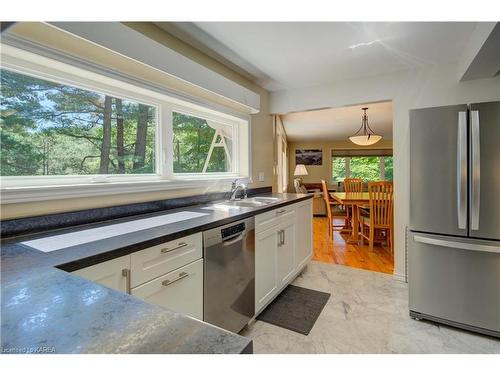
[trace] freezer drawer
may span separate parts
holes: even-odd
[[[411,232],[409,242],[409,299],[410,311],[429,317],[434,317],[439,321],[447,321],[462,327],[467,326],[471,329],[488,330],[490,334],[500,335],[500,242],[463,239],[447,236],[437,236]]]

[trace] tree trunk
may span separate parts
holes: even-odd
[[[136,140],[135,144],[134,161],[133,169],[136,171],[143,168],[145,163],[146,143],[147,130],[148,110],[148,106],[139,103],[139,110],[137,126]]]
[[[43,151],[44,149],[43,156],[43,175],[48,175],[48,142],[46,138],[43,138]]]
[[[101,145],[100,161],[99,174],[108,174],[109,160],[111,144],[111,123],[112,101],[112,97],[105,95],[104,108],[103,130],[102,147]]]
[[[116,135],[116,143],[118,163],[117,172],[119,174],[125,174],[125,162],[124,157],[125,159],[124,140],[124,123],[122,105],[122,100],[115,97],[116,119]]]

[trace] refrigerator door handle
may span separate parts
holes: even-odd
[[[435,245],[445,247],[452,247],[450,248],[469,250],[483,252],[496,253],[500,253],[500,246],[485,245],[463,242],[458,242],[445,240],[417,235],[414,235],[414,241],[426,244]]]
[[[479,111],[475,110],[470,111],[471,127],[471,230],[479,230],[480,199],[480,134]]]
[[[467,143],[467,113],[464,111],[460,111],[458,114],[457,153],[457,203],[458,225],[458,229],[466,229],[467,221]]]

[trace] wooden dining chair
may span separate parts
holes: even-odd
[[[363,184],[363,180],[359,178],[348,178],[344,179],[344,188],[345,192],[362,192]]]
[[[336,207],[337,212],[344,213],[344,215],[336,215],[336,217],[345,218],[345,211],[340,209],[341,205],[337,202],[333,201],[330,196],[326,182],[323,180],[321,180],[322,186],[323,198],[325,202],[326,210],[328,218],[328,230],[329,236],[332,236],[333,231],[348,232],[350,233],[350,229],[349,229],[344,225],[333,225],[333,211]]]
[[[389,242],[391,254],[393,254],[394,235],[393,226],[393,186],[392,182],[386,181],[381,181],[377,182],[371,182],[368,184],[369,202],[369,212],[368,216],[360,214],[358,218],[361,225],[361,240],[365,239],[369,241],[369,251],[373,250],[373,246],[375,241],[375,235],[377,231],[380,233],[385,233],[385,238],[387,242]]]
[[[347,193],[353,192],[357,192],[361,193],[363,190],[363,180],[359,178],[348,178],[344,179],[344,191]],[[346,205],[345,209],[346,213],[346,221],[348,226],[352,228],[352,214],[353,210],[352,205]]]

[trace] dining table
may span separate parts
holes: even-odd
[[[352,207],[352,227],[353,229],[350,237],[346,242],[351,243],[358,244],[359,240],[359,234],[358,229],[359,225],[358,218],[359,206],[368,206],[369,202],[369,192],[335,192],[330,195],[334,199],[342,205]]]

